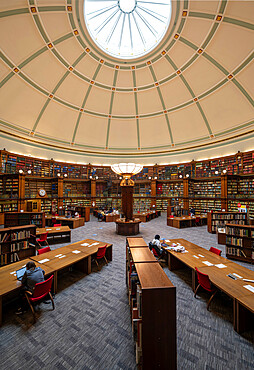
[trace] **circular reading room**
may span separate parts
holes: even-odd
[[[254,53],[254,0],[6,0],[0,2],[0,345],[2,368],[15,370],[40,369],[81,370],[184,370],[253,369],[254,357]]]

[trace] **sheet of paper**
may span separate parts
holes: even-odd
[[[59,254],[55,256],[57,258],[63,255],[61,254]]]
[[[242,279],[242,276],[239,275],[235,273],[233,273],[231,274],[240,279]]]
[[[170,242],[170,240],[165,240],[166,243]]]
[[[50,260],[46,258],[47,259],[44,259],[37,262],[41,263],[44,263],[50,261]]]
[[[223,264],[216,264],[215,266],[219,268],[226,268],[227,266]]]
[[[66,255],[62,255],[58,258],[60,259],[66,257]]]
[[[213,264],[208,261],[203,261],[201,262],[208,266],[213,266]]]
[[[182,251],[182,253],[189,253],[187,252],[189,251],[186,250]]]
[[[74,251],[71,252],[75,254],[77,254],[82,252],[78,250],[74,250]]]
[[[204,257],[203,255],[199,254],[197,254],[199,255],[197,256]]]
[[[46,232],[47,231],[53,230],[50,228],[46,228]]]
[[[16,271],[14,271],[9,274],[11,274],[16,275]]]
[[[93,243],[89,246],[99,245],[99,243],[97,242]]]
[[[55,230],[60,230],[60,228],[55,228]]]
[[[196,258],[199,259],[199,257],[195,255],[192,256]]]
[[[82,246],[89,246],[89,243],[84,243],[82,244],[80,245]]]
[[[248,282],[254,283],[254,280],[247,279],[243,279],[243,281]]]
[[[245,285],[244,288],[245,288],[252,292],[253,294],[254,292],[254,287],[250,285]]]

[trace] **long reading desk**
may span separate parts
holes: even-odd
[[[60,223],[63,226],[68,226],[72,229],[74,229],[85,225],[85,221],[84,217],[80,217],[70,218],[59,216],[45,215],[45,221],[47,226],[51,226],[52,224],[52,218],[54,218],[56,219],[56,223]]]
[[[36,236],[40,236],[41,234],[48,233],[47,238],[48,243],[51,244],[62,243],[67,242],[71,242],[71,231],[69,227],[70,226],[61,226],[61,227],[41,228],[37,228],[36,231]]]
[[[86,239],[52,251],[48,252],[41,255],[33,256],[28,259],[20,261],[1,267],[0,272],[0,327],[2,324],[2,298],[12,292],[18,292],[21,288],[21,282],[17,280],[15,273],[20,268],[25,266],[27,262],[34,261],[37,267],[40,266],[45,272],[45,276],[54,274],[53,289],[55,293],[57,292],[58,272],[63,269],[74,265],[76,270],[77,269],[87,274],[91,273],[91,268],[92,256],[98,251],[98,247],[106,245],[107,246],[106,253],[106,257],[110,262],[112,259],[112,244],[107,243],[90,239]]]
[[[168,265],[170,270],[174,270],[182,268],[186,266],[192,269],[192,287],[194,291],[197,284],[195,266],[202,272],[208,275],[210,280],[217,288],[225,293],[233,299],[233,319],[234,329],[239,333],[251,328],[251,321],[253,324],[254,306],[254,283],[244,281],[244,279],[254,280],[254,272],[223,257],[217,255],[184,239],[171,239],[164,242],[170,246],[174,243],[184,246],[186,251],[185,253],[177,252],[164,248],[168,253]],[[231,274],[235,279],[233,279],[227,275]]]

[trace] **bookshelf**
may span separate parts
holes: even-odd
[[[207,215],[207,231],[211,233],[216,233],[218,228],[225,228],[226,223],[230,223],[242,225],[246,225],[248,221],[247,217],[247,213],[243,212],[242,213],[238,212],[226,212],[220,211],[222,212],[208,212]]]
[[[231,259],[252,263],[254,262],[254,225],[246,225],[230,224],[226,224],[226,256]]]
[[[128,240],[133,238],[127,238],[126,247],[126,281],[129,300],[133,334],[136,350],[136,362],[139,369],[177,369],[176,356],[176,289],[168,278],[158,262],[149,259],[149,254],[153,256],[147,246],[138,247],[132,246],[130,248]]]
[[[136,197],[134,198],[133,199],[133,213],[144,212],[151,209],[151,198],[148,198]]]
[[[134,186],[133,193],[133,197],[138,197],[136,196],[143,197],[149,197],[151,194],[151,182],[143,182],[137,181]]]
[[[13,227],[0,229],[0,264],[1,266],[9,264],[29,257],[35,255],[36,249],[36,225],[25,225],[23,226]]]
[[[91,185],[89,180],[85,181],[86,180],[64,180],[63,183],[63,196],[66,197],[76,198],[80,198],[88,196],[89,198],[91,191]]]
[[[11,227],[25,225],[31,224],[37,226],[35,227],[44,228],[45,226],[45,213],[43,212],[9,212],[5,213],[5,219],[4,223],[5,227]]]

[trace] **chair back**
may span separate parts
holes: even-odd
[[[214,291],[213,290],[210,280],[208,275],[201,272],[195,267],[197,273],[198,283],[206,290],[210,292]]]
[[[49,246],[39,249],[38,250],[38,255],[40,255],[47,252],[51,251],[50,247]]]
[[[208,250],[211,251],[213,253],[214,253],[220,256],[222,252],[222,251],[214,247],[212,247]]]
[[[97,252],[96,259],[100,259],[104,257],[106,252],[106,245],[102,247],[99,247]]]
[[[198,223],[200,222],[200,217],[196,217],[196,221],[195,219],[196,223]]]
[[[57,227],[61,227],[63,225],[59,224],[55,224],[52,226]]]
[[[42,282],[35,284],[34,290],[33,291],[33,295],[30,297],[28,298],[33,302],[35,302],[40,300],[46,296],[51,290],[52,283],[53,279],[53,274],[51,277],[46,280]]]
[[[48,232],[41,234],[39,241],[42,242],[46,241],[47,239]]]
[[[153,254],[155,257],[159,257],[159,255],[154,246],[152,246],[152,250],[151,248]]]

